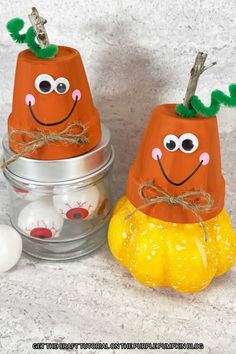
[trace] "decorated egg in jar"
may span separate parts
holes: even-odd
[[[101,182],[98,186],[100,196],[98,206],[96,211],[97,215],[98,216],[104,218],[109,214],[111,208],[109,196],[108,187],[105,182]]]
[[[53,197],[53,203],[55,208],[59,215],[68,220],[80,221],[85,219],[89,219],[96,215],[95,211],[98,207],[100,195],[98,188],[96,186],[92,186],[80,190],[74,191],[63,191],[59,192],[59,189],[55,188],[55,194]]]
[[[64,220],[61,215],[57,213],[50,198],[45,197],[39,200],[29,203],[26,207],[22,209],[18,217],[18,226],[23,232],[32,237],[38,238],[47,239],[54,237],[58,237],[63,226]]]
[[[45,196],[45,194],[38,191],[37,192],[26,188],[14,186],[10,186],[10,192],[13,194],[14,198],[21,198],[30,201],[34,201],[39,199]]]

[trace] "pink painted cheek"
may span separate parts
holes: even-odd
[[[78,101],[79,101],[81,97],[81,93],[80,90],[77,89],[73,91],[72,96],[73,100],[76,100],[76,96]]]
[[[160,149],[158,148],[154,148],[152,151],[152,158],[155,160],[157,160],[157,158],[161,159],[162,155],[162,153]]]
[[[32,107],[35,103],[35,97],[31,94],[27,94],[25,98],[25,101],[28,106],[29,106],[30,103]]]
[[[208,153],[205,152],[201,154],[199,159],[201,163],[202,160],[202,165],[207,165],[209,163],[210,159],[210,157]]]

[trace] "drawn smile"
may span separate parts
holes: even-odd
[[[159,156],[157,156],[157,161],[158,163],[162,173],[166,180],[173,185],[178,186],[180,186],[187,182],[191,177],[193,177],[202,165],[204,162],[204,160],[200,160],[200,161],[197,167],[193,170],[191,174],[180,182],[178,182],[178,183],[171,180],[167,175],[164,169],[160,160]]]
[[[41,125],[46,126],[53,126],[61,124],[68,120],[69,118],[72,114],[77,104],[79,98],[76,95],[74,103],[69,113],[62,119],[56,122],[50,123],[45,123],[36,117],[36,116],[33,110],[31,101],[29,101],[28,105],[31,115],[36,122]]]

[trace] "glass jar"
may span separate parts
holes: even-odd
[[[94,251],[106,241],[107,226],[111,211],[112,202],[111,197],[111,169],[114,158],[114,152],[110,142],[110,132],[106,126],[102,124],[102,140],[92,151],[81,156],[62,160],[37,160],[21,157],[4,169],[4,174],[8,182],[10,201],[10,217],[13,227],[22,235],[24,252],[35,257],[48,260],[67,260],[82,256]],[[3,141],[4,157],[5,161],[14,154],[8,147],[8,139],[6,135]]]

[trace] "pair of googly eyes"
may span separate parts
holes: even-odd
[[[69,81],[65,78],[61,77],[55,80],[50,75],[46,74],[40,74],[35,80],[35,87],[37,91],[43,94],[48,94],[52,92],[54,90],[59,94],[64,94],[68,91],[70,86]]]
[[[198,149],[199,143],[198,139],[194,134],[188,133],[186,133],[178,137],[172,134],[167,135],[164,139],[163,142],[164,146],[168,151],[173,152],[179,149],[183,152],[186,153],[192,153]]]

